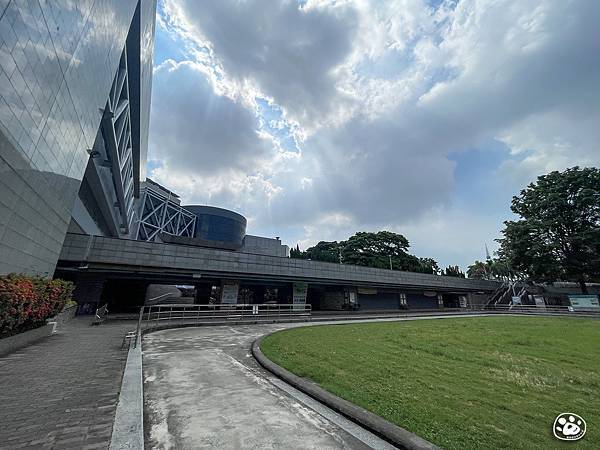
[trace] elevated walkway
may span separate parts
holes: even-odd
[[[330,263],[261,255],[193,246],[119,239],[68,233],[59,258],[58,269],[64,271],[83,271],[136,277],[167,282],[192,284],[204,278],[230,278],[249,281],[271,281],[302,282],[351,286],[424,289],[428,290],[465,293],[476,292],[488,294],[494,292],[501,283],[493,281],[468,279]]]

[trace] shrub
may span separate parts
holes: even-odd
[[[52,317],[61,311],[67,302],[71,300],[73,289],[73,283],[61,280],[49,280],[41,277],[13,274],[0,277],[0,336],[4,336],[14,334],[43,325],[48,318]]]

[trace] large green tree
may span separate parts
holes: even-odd
[[[512,268],[522,272],[534,280],[550,282],[557,281],[573,281],[579,283],[583,292],[587,293],[586,282],[600,280],[600,170],[595,168],[584,168],[574,167],[561,172],[555,171],[539,177],[517,196],[512,198],[511,210],[520,217],[517,221],[506,221],[500,248],[500,256]]]
[[[304,252],[302,252],[300,257],[303,259],[309,259],[317,261],[334,262],[339,262],[340,260],[341,244],[336,241],[331,242],[325,241],[321,241],[314,246],[309,248]]]
[[[431,258],[419,258],[408,253],[409,241],[402,235],[387,231],[378,232],[359,232],[352,236],[348,240],[339,242],[335,241],[331,242],[323,241],[301,253],[297,248],[290,253],[290,257],[330,262],[341,262],[348,264],[389,269],[400,270],[425,273],[437,274],[441,272],[436,261]]]

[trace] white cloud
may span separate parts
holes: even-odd
[[[548,170],[599,163],[600,49],[600,2],[590,1],[523,0],[519,2],[482,0],[447,1],[435,9],[425,1],[310,0],[302,6],[295,0],[273,2],[269,0],[219,1],[165,0],[165,26],[189,43],[191,60],[177,64],[169,62],[156,69],[154,85],[151,157],[163,163],[152,175],[182,194],[186,201],[207,202],[240,210],[251,219],[252,232],[279,227],[282,236],[302,243],[344,238],[358,230],[385,227],[403,231],[418,249],[434,257],[464,259],[480,257],[481,241],[492,242],[507,214],[508,204],[493,215],[479,211],[475,203],[463,207],[455,187],[468,183],[468,176],[456,180],[455,163],[448,158],[450,154],[481,146],[495,139],[507,144],[514,155],[488,174],[507,180],[502,189],[516,192],[532,178]],[[299,152],[286,151],[280,140],[287,130]],[[277,114],[260,110],[256,99],[266,100]]]

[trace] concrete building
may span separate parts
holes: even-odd
[[[486,298],[501,285],[493,281],[467,279],[296,259],[285,257],[259,254],[188,244],[149,242],[73,234],[68,234],[60,257],[58,271],[61,277],[74,279],[77,283],[78,295],[81,301],[97,304],[101,302],[113,303],[113,310],[127,304],[133,310],[143,302],[147,286],[155,283],[196,286],[196,303],[221,302],[222,298],[210,297],[215,288],[228,292],[234,302],[262,303],[268,300],[282,303],[301,302],[311,303],[315,309],[379,309],[460,307],[462,302],[481,303],[474,300],[478,297]],[[249,296],[243,290],[251,291]]]
[[[94,0],[58,1],[0,1],[0,274],[15,272],[53,274],[67,231],[121,238],[131,237],[137,220],[135,202],[140,195],[140,180],[145,178],[152,71],[156,0]]]

